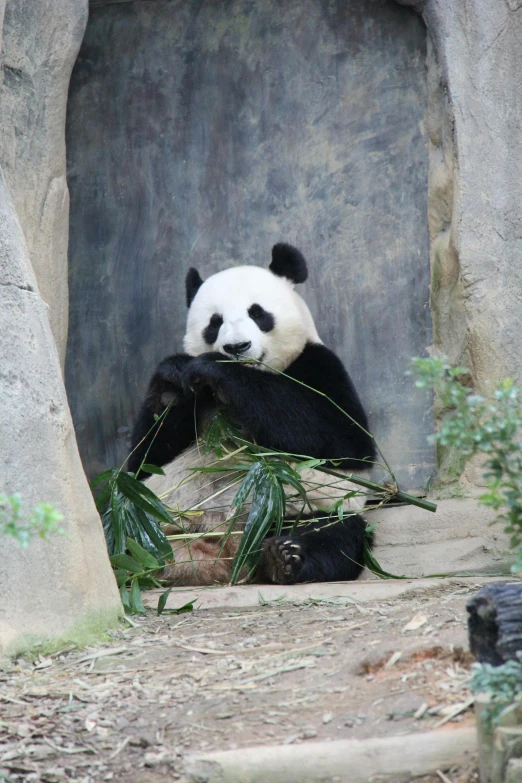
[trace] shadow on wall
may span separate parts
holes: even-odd
[[[68,173],[71,196],[70,272],[70,320],[66,380],[80,448],[88,475],[122,462],[127,452],[129,431],[150,375],[160,358],[180,350],[186,316],[183,283],[188,266],[197,266],[203,277],[238,262],[267,266],[272,243],[283,239],[299,246],[309,261],[310,279],[301,291],[310,305],[323,341],[342,356],[369,412],[373,431],[406,490],[423,486],[434,471],[434,452],[425,440],[432,428],[431,404],[404,375],[411,356],[424,353],[431,340],[427,215],[427,176],[425,27],[416,13],[389,0],[278,0],[178,3],[159,0],[115,4],[96,0],[72,79],[68,112]]]

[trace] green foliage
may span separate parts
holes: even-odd
[[[163,586],[158,577],[164,565],[164,560],[159,560],[133,539],[127,537],[126,544],[129,554],[124,553],[113,555],[110,559],[120,591],[121,600],[127,614],[141,614],[145,613],[140,590]],[[158,609],[163,597],[164,593],[159,600]]]
[[[172,549],[158,522],[171,523],[172,519],[168,510],[158,497],[144,484],[136,479],[132,473],[124,472],[120,469],[110,469],[96,476],[91,483],[91,489],[97,489],[95,500],[98,509],[101,513],[109,555],[119,555],[126,551],[127,541],[129,537],[159,560],[172,556]],[[162,469],[155,468],[156,472]]]
[[[259,560],[262,541],[269,533],[279,535],[284,525],[286,503],[300,501],[303,509],[310,508],[300,474],[306,469],[312,468],[325,474],[324,487],[336,484],[328,476],[350,481],[377,497],[377,505],[393,497],[434,511],[437,507],[428,501],[412,497],[399,491],[393,474],[382,454],[382,459],[388,470],[391,481],[382,485],[357,476],[349,477],[327,467],[327,461],[266,449],[244,439],[238,430],[230,425],[222,414],[217,413],[206,430],[204,448],[206,453],[215,452],[217,459],[213,466],[194,468],[194,472],[221,473],[232,472],[233,480],[242,482],[233,501],[235,511],[224,534],[222,539],[223,547],[242,516],[247,518],[233,565],[231,580],[235,584],[246,570],[249,576],[253,573]],[[96,504],[101,512],[108,549],[117,577],[124,606],[130,612],[144,612],[139,589],[160,584],[161,571],[167,560],[174,557],[171,546],[159,524],[176,522],[183,531],[183,518],[199,513],[190,508],[174,512],[168,509],[152,491],[122,468],[104,471],[91,482],[92,489],[96,491]],[[343,501],[364,492],[352,489],[337,501],[327,513],[337,513],[338,519],[343,521]],[[385,578],[393,576],[383,571],[372,556],[369,544],[366,548],[365,560],[375,572]],[[156,420],[151,430],[156,437],[168,412],[168,407]],[[162,469],[146,463],[146,456],[142,468],[150,473],[163,474]],[[158,613],[164,611],[168,591],[159,598]],[[196,539],[201,534],[183,533],[172,538]],[[299,514],[291,529],[300,524]],[[205,536],[212,535],[212,531],[205,531]],[[147,562],[144,553],[152,557]]]
[[[91,490],[97,490],[95,497],[97,507],[101,514],[107,546],[119,588],[123,606],[127,614],[141,614],[145,612],[140,590],[155,587],[163,587],[158,577],[165,564],[166,559],[173,557],[172,548],[158,522],[171,523],[172,519],[168,509],[155,494],[132,474],[119,469],[110,469],[96,476],[91,483]],[[143,468],[151,473],[163,475],[163,469],[144,463]]]
[[[178,608],[166,610],[165,608],[168,597],[173,588],[168,588],[160,597],[158,602],[157,613],[159,615],[163,613],[170,614],[180,614],[189,612],[193,611],[197,598],[190,601]]]
[[[219,412],[211,423],[206,436],[206,451],[214,450],[220,460],[227,456],[227,443],[236,445],[241,463],[225,462],[216,466],[194,469],[200,472],[240,471],[244,475],[233,502],[236,511],[230,521],[226,536],[231,534],[240,516],[245,514],[245,506],[250,499],[250,506],[242,537],[234,560],[231,578],[232,585],[245,576],[242,570],[246,567],[248,578],[253,574],[259,561],[262,540],[268,535],[280,535],[285,521],[285,507],[289,500],[302,502],[302,512],[306,508],[311,509],[301,478],[302,471],[312,468],[325,474],[323,488],[328,485],[328,475],[346,479],[345,475],[325,467],[327,460],[314,459],[301,455],[269,450],[246,440]],[[324,511],[325,515],[336,515],[339,521],[355,512],[343,512],[343,501],[363,493],[362,489],[347,492]],[[384,571],[371,553],[369,533],[365,547],[364,564],[382,578],[398,578]],[[390,488],[353,476],[353,481],[385,500],[390,496]],[[294,531],[301,523],[299,515],[290,528]]]
[[[303,499],[303,505],[306,501],[306,494],[297,474],[289,465],[281,460],[271,459],[261,457],[254,461],[233,501],[236,511],[235,520],[241,511],[248,496],[252,493],[252,501],[250,511],[235,559],[231,577],[232,585],[237,582],[244,565],[247,565],[249,576],[253,574],[257,565],[262,542],[272,529],[274,535],[280,535],[284,520],[285,498],[285,485],[291,485]]]
[[[463,367],[451,368],[446,359],[434,357],[426,359],[415,359],[413,363],[418,379],[415,385],[419,388],[433,388],[446,412],[438,430],[431,439],[445,447],[453,446],[459,454],[468,459],[479,452],[485,456],[485,477],[488,489],[479,499],[482,504],[499,512],[497,520],[503,522],[506,531],[510,536],[511,545],[516,552],[516,561],[512,568],[514,573],[522,572],[522,444],[519,439],[522,426],[522,412],[520,402],[520,391],[511,379],[506,379],[487,397],[474,393],[465,382],[470,373]]]
[[[485,717],[488,722],[496,722],[502,711],[513,703],[522,701],[522,654],[518,653],[517,660],[511,660],[499,666],[493,666],[489,664],[475,664],[470,682],[471,693],[491,693],[491,700],[485,711]]]
[[[16,493],[12,495],[0,494],[0,535],[5,535],[15,539],[21,548],[27,548],[33,537],[47,538],[50,534],[65,534],[60,526],[63,516],[52,504],[40,503],[34,507],[28,518],[23,512],[22,501],[20,494]]]

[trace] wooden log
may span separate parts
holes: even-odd
[[[491,694],[487,693],[478,693],[475,697],[475,704],[474,704],[476,720],[477,734],[478,757],[479,763],[480,783],[491,783],[492,779],[492,764],[494,733],[494,727],[491,721],[487,719],[487,712],[491,698]]]
[[[479,760],[480,783],[507,783],[506,776],[506,770],[510,760],[522,757],[522,704],[517,702],[508,706],[501,711],[493,722],[488,714],[488,708],[491,702],[491,693],[480,693],[475,695],[475,709],[477,728],[477,740]]]
[[[492,783],[503,783],[505,779],[507,766],[510,760],[518,758],[522,755],[522,726],[516,726],[514,727],[499,727],[495,729],[492,757],[491,775]]]
[[[476,731],[472,728],[459,728],[449,731],[437,731],[392,737],[357,740],[340,740],[292,745],[253,747],[188,756],[184,770],[189,783],[315,783],[334,780],[340,783],[367,783],[375,778],[384,781],[408,780],[412,778],[450,769],[454,765],[469,763],[477,750]]]
[[[498,666],[507,661],[516,659],[518,652],[522,652],[522,582],[490,584],[478,591],[467,603],[469,643],[471,652],[479,662]]]
[[[506,772],[505,783],[522,783],[522,759],[511,759],[508,763]]]

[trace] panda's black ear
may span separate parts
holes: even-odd
[[[198,271],[194,268],[190,268],[187,274],[186,279],[186,297],[187,307],[191,307],[190,306],[196,294],[203,282],[203,281]]]
[[[287,278],[294,283],[302,283],[307,280],[308,274],[307,265],[303,256],[299,250],[289,244],[283,243],[278,243],[272,247],[272,261],[269,268],[275,275]]]

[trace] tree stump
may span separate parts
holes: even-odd
[[[516,659],[518,651],[522,652],[522,583],[500,583],[488,585],[480,590],[467,602],[469,643],[471,652],[479,662],[498,666],[509,660]]]

